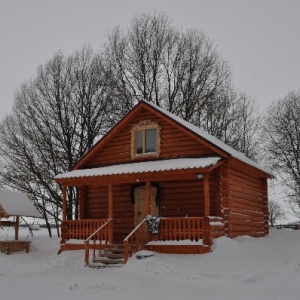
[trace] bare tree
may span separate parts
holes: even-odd
[[[38,68],[36,78],[23,84],[16,93],[13,113],[3,121],[0,127],[0,153],[2,157],[0,172],[2,185],[9,188],[19,190],[28,194],[44,217],[47,222],[50,233],[50,220],[54,221],[59,229],[61,210],[61,189],[53,180],[54,176],[59,173],[68,171],[74,164],[94,143],[97,139],[107,131],[107,115],[109,100],[109,95],[106,91],[106,77],[102,67],[101,56],[94,54],[90,47],[85,47],[67,58],[61,53],[56,53],[50,61]],[[69,189],[67,215],[68,219],[78,218],[78,212],[77,193],[76,189]]]
[[[200,113],[205,103],[216,95],[220,96],[222,89],[226,90],[230,79],[230,69],[227,63],[221,59],[211,41],[206,37],[202,31],[192,30],[181,32],[173,26],[166,14],[154,12],[154,15],[144,14],[135,16],[132,20],[131,25],[126,34],[118,27],[111,32],[105,50],[109,69],[112,73],[111,82],[111,87],[123,110],[122,115],[126,112],[138,101],[142,99],[152,102],[159,106],[163,107],[189,121],[193,118],[195,110]]]
[[[285,212],[283,208],[279,203],[274,200],[269,200],[268,206],[269,212],[269,222],[271,225],[271,227],[274,227],[274,225],[277,221],[285,219]]]
[[[257,138],[257,120],[254,115],[255,106],[250,97],[236,92],[232,86],[231,70],[228,64],[218,53],[215,46],[201,30],[180,30],[173,26],[166,14],[155,12],[152,14],[141,14],[134,17],[129,28],[125,33],[118,27],[109,33],[107,42],[98,54],[94,54],[89,46],[67,57],[58,51],[45,65],[38,67],[36,78],[26,82],[18,89],[12,114],[5,119],[0,126],[0,184],[6,187],[19,190],[28,194],[47,221],[51,232],[50,221],[54,221],[59,228],[61,210],[61,188],[53,182],[53,177],[59,173],[68,171],[82,155],[141,99],[149,101],[181,117],[185,120],[203,128],[228,144],[254,158]],[[78,218],[77,190],[69,187],[67,198],[67,219]]]
[[[261,117],[258,106],[254,99],[244,93],[240,93],[238,96],[236,101],[232,108],[233,121],[232,132],[233,139],[225,141],[234,148],[242,152],[248,157],[256,160],[259,158],[261,142],[262,126]]]
[[[277,175],[280,178],[286,189],[290,205],[293,212],[296,216],[300,217],[300,92],[293,91],[288,93],[286,97],[275,102],[269,107],[265,120],[264,130],[265,134],[266,142],[265,148],[268,154],[269,163],[272,169]]]
[[[256,131],[256,120],[250,122],[254,108],[253,100],[244,94],[237,93],[232,87],[231,78],[231,70],[227,62],[222,59],[212,41],[211,42],[201,30],[192,30],[182,31],[174,27],[166,14],[155,11],[153,14],[141,14],[134,17],[127,32],[117,27],[108,34],[108,41],[104,46],[105,66],[110,77],[109,82],[117,114],[113,115],[112,124],[121,118],[141,99],[146,100],[166,109],[197,126],[201,127],[235,148],[244,152],[251,157],[255,157],[253,141],[257,138]]]

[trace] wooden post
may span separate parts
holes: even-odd
[[[148,181],[146,183],[146,214],[149,215],[151,214],[151,183],[152,182]]]
[[[211,230],[210,221],[209,217],[204,217],[203,224],[203,244],[209,247],[211,247],[213,243],[213,241],[211,235]]]
[[[17,216],[16,215],[15,224],[15,240],[18,240],[19,230],[19,218],[21,217]]]
[[[89,263],[89,239],[86,243],[85,241],[85,265],[87,266]]]
[[[209,187],[209,173],[205,173],[207,174],[204,174],[204,190],[205,206],[205,216],[210,216],[210,204]]]
[[[152,182],[148,181],[146,183],[146,213],[147,215],[151,215],[151,183]],[[151,240],[150,239],[150,233],[148,229],[147,228],[146,238],[147,236],[147,241]],[[143,240],[142,243],[146,243],[147,242]]]
[[[79,187],[79,219],[84,219],[85,217],[85,210],[84,205],[85,207],[85,201],[87,197],[86,196],[86,186],[83,186]]]
[[[67,188],[66,186],[63,186],[63,205],[62,207],[63,209],[62,213],[63,221],[66,220],[67,210],[66,196]]]
[[[128,260],[129,255],[128,252],[128,241],[127,239],[124,243],[124,263],[126,264]]]
[[[64,186],[63,184],[62,189],[63,194],[62,197],[62,216],[61,233],[61,245],[64,244],[65,244],[67,236],[67,228],[64,221],[66,221],[67,209],[66,196],[67,190],[67,186]],[[58,253],[59,255],[62,251],[62,246],[61,246],[59,251]]]
[[[112,219],[113,219],[113,188],[112,184],[109,184],[108,189],[108,217]],[[110,222],[108,232],[109,243],[113,244],[113,222]]]

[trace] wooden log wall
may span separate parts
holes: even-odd
[[[82,186],[80,187],[79,188],[79,219],[87,219],[86,214],[86,209],[87,203],[86,199],[88,199],[87,188],[86,186]]]
[[[235,237],[241,235],[246,235],[259,237],[265,235],[264,205],[264,191],[261,178],[250,175],[234,168],[228,168],[223,170],[224,176],[228,178],[228,197],[229,195],[228,211],[224,217],[226,225],[226,218],[228,218],[229,225],[228,228],[230,237]]]
[[[223,218],[224,226],[224,234],[229,237],[229,217],[230,213],[229,204],[229,185],[228,176],[229,170],[228,166],[222,166],[220,169],[220,178],[219,176],[220,184],[220,210],[220,214]]]
[[[130,193],[132,185],[127,185],[123,185],[113,186],[114,212],[113,218],[114,220],[113,224],[114,226],[114,241],[117,242],[122,241],[134,228],[134,205],[130,197]]]
[[[97,166],[121,163],[132,162],[131,153],[131,130],[132,126],[140,121],[149,119],[158,123],[161,127],[161,152],[159,158],[164,159],[175,157],[192,157],[204,155],[216,155],[208,149],[182,131],[169,124],[165,119],[159,118],[146,110],[143,110],[136,119],[129,124],[98,153],[85,167],[89,168]],[[139,158],[137,161],[154,159],[149,157],[147,158]]]
[[[268,200],[268,187],[267,178],[263,178],[262,180],[263,198],[263,204],[264,222],[264,229],[265,235],[269,234],[269,217]]]
[[[204,198],[204,191],[203,180],[195,180],[191,181],[185,181],[163,182],[161,185],[161,192],[160,215],[163,217],[199,217],[205,215]],[[211,214],[214,215],[216,214],[216,199],[215,180],[214,176],[210,176],[210,188],[211,210]]]
[[[210,173],[209,177],[210,195],[210,202],[211,200],[210,209],[210,216],[214,216],[223,217],[222,197],[221,190],[221,178],[222,174],[221,172],[221,168],[219,168]]]
[[[119,185],[117,186],[113,186],[113,221],[114,241],[120,241],[124,239],[134,228],[134,205],[132,202],[130,197],[131,185]],[[108,218],[108,186],[101,186],[95,187],[89,186],[84,188],[86,197],[84,201],[84,218],[89,219],[99,219]]]
[[[108,186],[90,186],[86,187],[86,198],[84,202],[85,202],[84,213],[85,219],[103,219],[108,218]]]

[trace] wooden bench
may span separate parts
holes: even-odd
[[[8,255],[13,252],[15,252],[25,250],[28,254],[31,241],[12,240],[10,241],[0,241],[0,249],[1,253],[5,253]]]

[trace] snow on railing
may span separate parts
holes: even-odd
[[[180,217],[178,218],[161,218],[161,223],[159,235],[159,240],[165,241],[168,240],[186,240],[197,241],[203,238],[203,223],[204,219],[201,217]]]
[[[66,220],[62,221],[61,229],[62,241],[63,244],[66,241],[71,239],[84,240],[86,239],[100,227],[105,223],[106,223],[108,219],[84,219],[80,220]],[[100,235],[99,233],[99,237],[100,239]]]
[[[203,245],[210,246],[212,245],[212,240],[210,232],[211,227],[210,222],[211,220],[207,217],[186,217],[166,218],[162,217],[160,220],[160,228],[158,234],[152,234],[145,228],[146,220],[145,218],[124,240],[124,262],[126,263],[129,257],[132,256],[134,250],[138,251],[142,249],[146,243],[156,240],[157,241],[180,241],[187,240],[194,241],[203,240]]]

